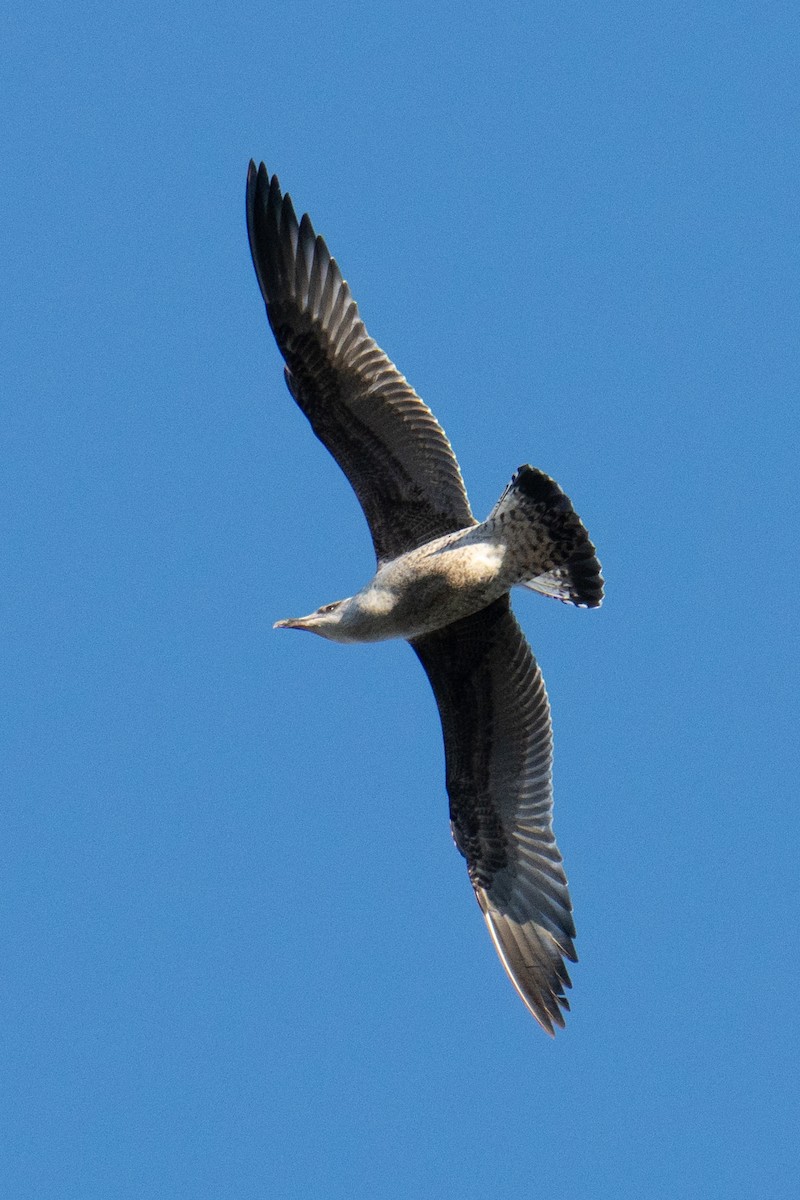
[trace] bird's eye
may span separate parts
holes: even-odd
[[[338,601],[324,606],[317,610],[322,614],[328,613],[334,610],[338,607]]]

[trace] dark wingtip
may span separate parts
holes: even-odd
[[[289,196],[283,197],[278,176],[274,174],[270,176],[263,161],[256,167],[255,160],[251,159],[248,167],[247,180],[246,209],[248,235],[252,259],[260,289],[269,314],[268,289],[269,280],[276,270],[275,254],[280,241],[279,231],[284,218],[292,212]]]
[[[267,170],[263,162],[257,166],[255,160],[251,158],[249,162],[247,173],[247,194],[249,203],[255,201],[255,197],[263,180],[268,180]]]
[[[277,207],[280,205],[282,196],[280,184],[277,175],[273,175],[270,179],[263,164],[259,170],[259,181],[264,188],[268,188],[269,196],[269,203]]]

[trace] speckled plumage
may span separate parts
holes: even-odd
[[[340,270],[306,215],[298,223],[289,195],[283,196],[277,179],[252,163],[248,174],[247,219],[251,250],[270,325],[285,361],[288,387],[316,433],[346,473],[366,514],[379,564],[375,577],[352,597],[277,625],[306,629],[339,641],[372,641],[394,636],[408,639],[430,678],[443,724],[451,827],[498,953],[525,1005],[550,1034],[562,1021],[569,981],[563,958],[575,959],[571,905],[561,860],[552,831],[551,732],[549,706],[540,671],[510,608],[508,590],[517,583],[573,604],[594,608],[601,603],[603,584],[593,546],[571,503],[554,481],[531,466],[521,467],[484,523],[474,521],[454,452],[436,419],[366,331]]]

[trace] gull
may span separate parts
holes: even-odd
[[[564,990],[572,986],[564,960],[576,961],[572,907],[561,857],[552,831],[552,737],[549,704],[540,670],[510,607],[509,590],[517,584],[578,607],[600,606],[604,583],[593,544],[567,496],[553,479],[528,464],[520,467],[484,522],[474,518],[454,451],[433,414],[367,332],[341,271],[306,214],[298,221],[290,196],[282,193],[278,178],[250,161],[247,183],[247,223],[251,254],[270,326],[284,360],[288,390],[352,485],[367,520],[377,560],[377,574],[353,596],[327,604],[306,616],[277,621],[274,627],[306,630],[336,642],[372,642],[395,638],[408,640],[429,677],[442,722],[452,837],[462,856],[494,945],[512,983],[532,1015],[552,1037],[569,1006]]]

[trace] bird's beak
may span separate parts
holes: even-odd
[[[285,628],[300,629],[304,629],[309,630],[309,625],[307,624],[308,618],[291,618],[280,620],[274,623],[273,629]]]

